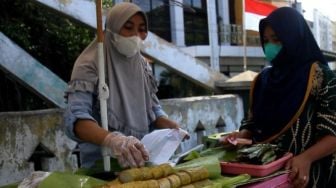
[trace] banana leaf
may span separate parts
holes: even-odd
[[[116,159],[112,158],[111,159],[111,172],[105,172],[104,169],[104,165],[102,160],[100,160],[96,161],[94,166],[90,168],[80,168],[73,174],[89,176],[99,179],[106,180],[110,181],[116,178],[115,172],[120,172],[124,169],[122,168],[121,168]]]
[[[236,159],[237,155],[237,151],[235,150],[226,150],[226,151],[225,155],[221,158],[219,159],[222,161],[228,162],[233,161]]]
[[[202,151],[201,152],[195,151],[190,152],[183,160],[186,161],[192,160],[201,157],[208,157],[212,156],[216,157],[221,161],[231,161],[236,158],[237,154],[236,150],[229,150],[223,147],[217,147],[213,148],[209,148]]]
[[[221,169],[219,161],[217,157],[215,156],[209,156],[207,157],[200,157],[183,163],[179,164],[174,167],[175,170],[180,170],[197,167],[203,167],[207,169],[209,173],[209,177],[210,179],[219,177],[221,174]]]
[[[73,188],[90,188],[102,185],[106,183],[106,181],[105,181],[88,176],[83,175],[79,175],[68,172],[54,172],[51,174],[39,184],[38,188],[58,188],[62,187]]]
[[[251,176],[247,174],[239,174],[241,175],[234,176],[228,177],[230,176],[220,176],[219,178],[212,180],[216,183],[218,183],[222,185],[222,188],[232,188],[236,187],[236,186],[246,182],[250,180],[251,178]]]
[[[20,182],[16,183],[14,183],[6,185],[0,186],[0,188],[17,188],[19,186]]]
[[[200,157],[200,153],[197,151],[191,151],[187,156],[182,159],[185,161],[187,161],[195,159]]]

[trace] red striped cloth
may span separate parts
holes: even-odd
[[[253,30],[258,31],[259,29],[259,20],[263,18],[270,14],[271,12],[277,8],[277,7],[269,3],[258,1],[260,0],[245,0],[245,29],[248,30]]]

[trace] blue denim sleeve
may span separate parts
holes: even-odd
[[[164,111],[161,106],[157,97],[156,98],[156,94],[154,98],[153,96],[154,105],[153,103],[152,109],[155,115],[155,117],[156,119],[162,116],[168,117],[168,116]]]
[[[153,109],[156,119],[159,117],[163,116],[168,117],[168,116],[164,111],[161,106],[162,105],[156,105],[158,106],[153,106]]]
[[[95,121],[97,121],[93,118],[92,113],[92,93],[88,92],[76,91],[77,92],[69,93],[68,96],[68,104],[66,109],[64,113],[65,132],[68,137],[78,142],[83,142],[75,135],[74,130],[74,123],[79,119],[87,119]]]

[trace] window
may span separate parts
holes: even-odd
[[[195,12],[188,11],[184,8],[184,21],[185,37],[185,41],[187,46],[194,45],[208,45],[209,43],[207,13],[207,9],[206,0],[183,0],[184,4],[191,7],[194,11]]]
[[[171,42],[171,32],[170,23],[169,4],[169,0],[132,0],[132,2],[136,4],[143,9],[146,14],[148,19],[148,22],[149,30],[164,39],[170,42]]]

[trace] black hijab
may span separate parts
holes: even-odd
[[[283,7],[275,10],[268,16],[260,21],[259,26],[261,44],[264,51],[264,45],[263,36],[265,28],[268,24],[272,28],[282,44],[282,48],[277,56],[271,61],[272,67],[267,68],[262,71],[257,78],[252,93],[252,111],[253,119],[256,125],[253,131],[255,140],[259,142],[266,140],[278,133],[287,125],[299,109],[303,102],[304,97],[306,93],[310,70],[313,63],[317,61],[327,64],[303,16],[293,8]]]

